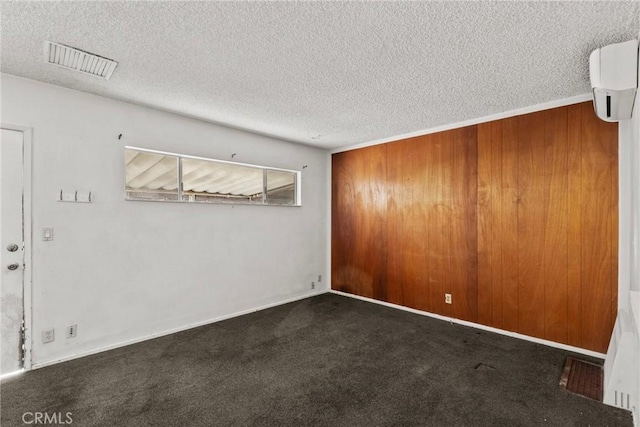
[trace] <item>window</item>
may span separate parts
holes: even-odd
[[[165,153],[130,147],[125,147],[125,158],[126,200],[139,200],[247,204],[300,206],[299,186],[300,172],[195,157],[177,154]]]
[[[171,200],[175,201],[179,200],[178,195],[178,191],[179,179],[178,175],[179,165],[179,157],[135,150],[125,149],[126,175],[126,187],[128,199],[146,200]]]

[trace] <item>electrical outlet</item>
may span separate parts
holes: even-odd
[[[312,282],[311,285],[311,289],[315,289],[315,282]]]
[[[447,293],[445,295],[445,303],[448,304],[452,304],[452,295]]]
[[[67,327],[66,332],[66,338],[71,338],[76,337],[77,333],[77,324],[75,324]]]
[[[55,337],[55,331],[53,328],[49,330],[43,330],[42,333],[42,339],[43,343],[48,343],[54,341]]]

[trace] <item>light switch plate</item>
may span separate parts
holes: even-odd
[[[77,191],[77,202],[91,203],[93,201],[92,198],[92,193],[89,191]]]
[[[92,192],[87,190],[59,190],[57,201],[62,202],[85,203],[91,203],[93,200]]]
[[[61,191],[61,196],[60,201],[69,202],[75,202],[76,200],[76,191]]]
[[[45,241],[49,241],[53,240],[54,236],[54,232],[53,227],[43,227],[43,234],[42,234],[44,242]]]

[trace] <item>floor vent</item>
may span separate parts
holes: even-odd
[[[48,41],[45,44],[46,51],[45,52],[47,60],[50,64],[92,75],[108,80],[118,64],[116,61],[71,47]]]
[[[631,403],[633,400],[632,396],[628,393],[616,390],[614,392],[614,406],[615,406],[632,411],[635,409]]]
[[[602,365],[574,358],[569,356],[566,359],[562,376],[559,385],[568,391],[597,401],[602,402],[603,398],[603,369]]]

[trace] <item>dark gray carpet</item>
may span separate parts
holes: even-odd
[[[560,390],[558,383],[567,352],[336,295],[324,295],[26,373],[2,382],[1,426],[23,426],[21,418],[24,412],[72,413],[73,426],[219,426],[242,425],[278,426],[285,425],[361,426],[633,426],[630,413]]]

